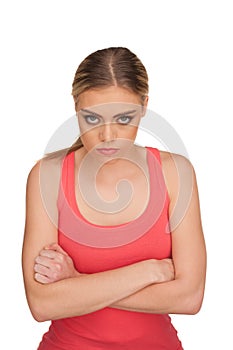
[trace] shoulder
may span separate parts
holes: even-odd
[[[190,160],[186,157],[182,155],[165,151],[159,150],[162,166],[167,167],[174,167],[175,164],[178,163],[184,167],[188,167],[189,168],[193,167]]]
[[[27,179],[27,187],[34,187],[37,182],[37,184],[39,183],[40,169],[41,164],[41,160],[38,160],[33,166],[30,170]]]
[[[190,160],[186,157],[182,155],[168,152],[159,150],[160,155],[161,163],[164,173],[168,176],[170,175],[173,176],[180,171],[190,171],[194,172],[194,168]]]
[[[61,170],[61,160],[55,159],[43,158],[36,162],[36,163],[31,169],[28,176],[26,188],[27,217],[33,213],[39,212],[37,213],[43,217],[46,212],[51,222],[56,223],[58,218],[57,203],[59,192],[60,186]]]
[[[38,189],[42,185],[48,187],[52,184],[55,184],[60,178],[62,159],[63,158],[54,158],[50,159],[49,157],[44,157],[37,161],[32,167],[29,172],[27,179],[27,186],[30,190],[34,190]]]
[[[164,151],[159,151],[160,155],[162,170],[164,175],[165,181],[170,198],[176,196],[178,192],[181,187],[185,188],[187,186],[191,186],[195,177],[195,173],[194,168],[190,160],[186,157],[182,155],[177,154]]]
[[[61,159],[63,159],[59,157],[53,158],[45,157],[40,159],[33,165],[28,174],[28,179],[30,179],[38,176],[42,168],[51,169],[51,170],[56,169],[61,166]]]

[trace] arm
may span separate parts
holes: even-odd
[[[34,268],[35,274],[35,280],[43,284],[53,283],[67,278],[79,277],[85,274],[79,272],[75,268],[71,257],[56,243],[51,243],[53,244],[48,245],[41,250],[35,260]],[[153,259],[154,266],[154,270],[156,273],[156,279],[157,283],[161,283],[175,279],[174,278],[174,268],[173,263],[171,259],[165,259],[159,260]]]
[[[174,213],[173,220],[174,224],[172,230],[172,255],[175,272],[175,279],[161,284],[153,284],[134,294],[112,305],[112,307],[133,311],[153,313],[171,313],[194,314],[198,312],[202,303],[204,292],[206,265],[206,253],[204,239],[202,229],[199,203],[197,186],[195,174],[192,165],[183,157],[174,155],[175,164],[170,155],[165,152],[162,156],[163,164],[163,169],[170,198],[169,217]],[[191,171],[193,180],[191,197],[186,211],[180,224],[176,227],[175,223],[178,223],[180,215],[179,208],[174,212],[176,206],[179,190],[184,193],[190,193],[190,184],[188,180]],[[181,185],[184,189],[179,189],[179,178],[183,179]],[[180,170],[178,175],[177,168]],[[183,197],[183,203],[186,198]]]
[[[89,275],[84,275],[63,280],[49,284],[42,284],[35,280],[33,271],[35,260],[39,253],[42,247],[57,241],[57,229],[56,224],[52,223],[46,211],[42,201],[40,190],[40,178],[39,174],[40,166],[39,162],[32,170],[29,175],[27,184],[25,233],[23,246],[22,259],[25,286],[28,303],[34,318],[39,321],[69,317],[81,315],[101,309],[119,301],[147,286],[158,281],[155,271],[155,262],[151,260],[144,261],[113,270]]]
[[[157,279],[160,275],[160,282],[166,282],[161,284],[153,284],[111,305],[111,307],[132,311],[152,313],[177,313],[192,314],[198,312],[201,306],[204,291],[206,262],[206,256],[204,239],[202,230],[197,185],[194,170],[190,163],[185,158],[174,155],[173,159],[164,151],[163,158],[163,168],[169,194],[170,200],[169,214],[172,228],[172,241],[173,261],[175,268],[175,280],[173,280],[173,267],[170,259],[166,259],[156,262],[156,267]],[[66,278],[60,271],[67,265],[57,256],[58,262],[60,259],[60,267],[58,271],[51,262],[47,260],[43,263],[50,266],[52,271],[56,273],[58,279]],[[178,191],[181,191],[181,204],[188,203],[188,207],[182,209],[182,205],[177,203]],[[182,184],[183,188],[179,189],[179,178],[183,179]],[[69,268],[69,274],[73,274],[73,268]],[[56,247],[50,246],[50,249],[58,250]],[[49,282],[56,280],[53,276]],[[183,219],[177,227],[180,218]],[[43,249],[40,254],[44,255]],[[191,192],[189,186],[192,185]],[[176,166],[173,160],[175,158]],[[192,181],[187,181],[191,178]],[[52,257],[54,256],[51,251]]]

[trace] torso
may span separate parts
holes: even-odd
[[[135,201],[119,215],[115,214],[116,225],[121,222],[130,221],[132,217],[140,217],[127,224],[114,227],[113,220],[109,228],[106,222],[107,214],[103,219],[99,213],[91,209],[80,201],[81,195],[77,192],[75,197],[74,184],[74,177],[80,163],[74,161],[74,153],[69,154],[65,159],[63,165],[61,183],[58,200],[59,219],[58,234],[58,243],[71,257],[78,271],[89,274],[115,269],[147,259],[161,259],[172,258],[172,245],[171,236],[167,230],[168,226],[168,213],[169,201],[163,177],[160,160],[165,162],[165,167],[168,168],[169,160],[166,165],[165,154],[161,153],[156,149],[148,149],[147,153],[150,178],[150,190],[145,181],[145,176],[140,173],[136,167],[131,167],[130,172],[124,172],[126,167],[122,167],[118,177],[116,172],[111,174],[114,181],[99,181],[104,179],[103,173],[97,183],[98,188],[104,198],[109,199],[114,198],[115,183],[119,178],[126,177],[135,185]],[[53,321],[49,331],[45,335],[38,349],[75,349],[80,348],[89,350],[96,349],[113,349],[118,350],[125,346],[130,349],[162,349],[177,350],[182,348],[176,332],[168,315],[160,314],[141,313],[111,308],[105,308],[96,312],[81,316]],[[142,193],[146,190],[150,192],[149,204],[147,196],[142,197]],[[91,224],[94,220],[103,226],[98,226]],[[107,183],[108,192],[104,192],[103,187]],[[76,152],[76,159],[77,160],[81,153]],[[140,216],[141,211],[146,207],[145,212]],[[79,215],[85,216],[86,221]],[[142,153],[142,160],[146,160]]]

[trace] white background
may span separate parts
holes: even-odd
[[[197,316],[172,316],[185,350],[230,349],[232,328],[230,318],[232,311],[232,204],[232,168],[231,164],[232,134],[231,120],[233,116],[232,92],[233,88],[233,60],[232,39],[233,27],[231,1],[182,0],[148,1],[108,1],[74,1],[68,0],[12,1],[1,1],[0,9],[1,61],[0,67],[1,131],[1,225],[2,229],[1,250],[1,344],[5,344],[3,349],[17,349],[31,350],[36,349],[43,333],[48,328],[48,323],[36,323],[30,314],[25,297],[21,269],[21,249],[23,237],[25,206],[25,186],[29,170],[42,155],[48,141],[56,129],[74,113],[71,95],[71,85],[76,68],[82,59],[95,50],[111,46],[126,46],[138,55],[147,68],[150,79],[150,99],[149,108],[155,111],[173,125],[183,140],[196,171],[199,187],[203,223],[208,253],[208,268],[205,298],[202,309]]]

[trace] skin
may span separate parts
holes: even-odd
[[[168,259],[161,260],[151,259],[117,269],[89,275],[82,274],[76,270],[70,257],[57,243],[57,227],[50,220],[42,202],[39,184],[39,175],[40,163],[36,164],[29,174],[27,185],[25,236],[22,255],[25,286],[28,301],[32,314],[37,321],[43,321],[81,315],[101,309],[107,306],[132,311],[154,313],[171,313],[194,314],[199,311],[202,303],[204,292],[206,264],[206,253],[201,221],[197,185],[194,169],[188,160],[181,156],[161,152],[162,167],[170,199],[169,212],[170,218],[174,211],[179,192],[179,178],[176,163],[182,171],[192,173],[193,182],[192,193],[188,207],[179,224],[172,231],[172,260]],[[145,166],[145,150],[132,145],[137,133],[138,125],[145,112],[147,101],[142,109],[139,96],[125,89],[113,86],[103,89],[86,91],[78,98],[77,109],[84,147],[76,151],[75,158],[76,173],[84,156],[100,145],[114,145],[117,139],[122,138],[128,141],[122,144],[122,152],[133,157],[136,155]],[[116,224],[132,220],[138,216],[145,208],[148,198],[148,187],[144,176],[129,161],[127,171],[124,161],[114,158],[104,164],[97,178],[97,188],[104,199],[111,200],[115,198],[115,184],[122,177],[126,177],[137,188],[139,184],[146,194],[142,200],[138,200],[139,196],[135,193],[133,204],[121,213],[108,215],[110,221]],[[139,113],[131,125],[123,127],[114,121],[112,116],[106,112],[104,122],[93,128],[88,129],[79,113],[84,108],[118,102],[137,105]],[[80,210],[88,220],[98,224],[106,224],[106,216],[82,203],[80,194],[77,189],[76,196]],[[183,182],[184,192],[189,191],[188,184]]]

